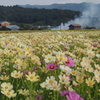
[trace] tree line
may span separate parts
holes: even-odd
[[[29,8],[24,8],[17,5],[13,6],[0,6],[0,21],[4,21],[4,20],[15,23],[21,23],[32,24],[36,26],[39,25],[47,25],[56,26],[61,24],[59,23],[65,23],[69,21],[70,20],[74,19],[75,16],[79,16],[80,14],[80,12],[78,11],[67,10],[55,9],[45,9]]]

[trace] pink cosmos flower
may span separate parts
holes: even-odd
[[[65,96],[70,92],[67,90],[63,91],[65,92],[60,91],[61,96]]]
[[[97,47],[97,45],[96,44],[92,44],[92,47]]]
[[[42,100],[43,96],[37,95],[33,96],[35,97],[35,100]]]
[[[69,81],[72,81],[72,78],[68,75],[65,76],[69,78]]]
[[[91,41],[93,42],[97,42],[97,40],[93,40],[95,41]]]
[[[54,70],[58,68],[56,64],[52,63],[48,63],[47,65],[46,63],[46,67],[50,70]]]
[[[8,43],[4,43],[7,45],[8,45]]]
[[[97,42],[100,43],[100,41]]]
[[[27,69],[24,73],[28,75],[28,73],[31,71],[28,70]]]
[[[0,72],[0,73],[5,74],[7,73],[5,72]]]
[[[79,96],[75,91],[69,91],[68,95],[66,95],[67,100],[85,100]]]
[[[63,63],[68,66],[72,66],[73,67],[74,66],[74,62],[73,62],[71,57],[68,57],[66,62]]]

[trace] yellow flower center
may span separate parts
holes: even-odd
[[[20,63],[18,62],[17,60],[16,64]]]
[[[92,85],[94,83],[91,81],[89,81],[88,84]]]
[[[62,81],[66,80],[64,79],[66,78],[62,78]]]
[[[67,70],[64,70],[62,71],[67,72]]]
[[[51,60],[51,58],[48,58],[48,60]]]
[[[22,93],[25,93],[25,91],[22,91]]]
[[[60,57],[60,61],[61,60],[64,58]]]
[[[53,89],[57,89],[57,86],[53,86]]]
[[[22,63],[23,67],[25,64],[26,63]]]
[[[29,54],[30,53],[26,53],[27,57]]]
[[[48,85],[45,85],[45,87],[48,87]]]
[[[51,69],[55,68],[53,67],[55,66],[50,66]]]
[[[8,79],[6,78],[8,77],[3,77],[4,80]]]
[[[75,74],[74,70],[72,73],[73,74]]]
[[[36,59],[33,59],[33,62],[36,62]]]
[[[18,74],[14,75],[17,76],[18,76]]]
[[[89,68],[86,69],[89,70]]]
[[[81,79],[79,77],[78,81],[81,82]]]
[[[83,66],[86,67],[86,65]]]
[[[7,94],[8,95],[10,95],[9,91]]]
[[[51,81],[50,79],[49,83],[53,83],[52,79]]]
[[[34,79],[33,75],[32,77],[31,75],[30,79]]]
[[[8,89],[7,85],[5,88],[6,89]]]
[[[18,66],[15,67],[18,68]]]

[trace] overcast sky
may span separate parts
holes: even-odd
[[[8,6],[11,5],[23,5],[27,4],[34,5],[49,5],[55,3],[59,3],[57,4],[63,3],[61,4],[68,3],[75,3],[88,2],[96,3],[96,4],[100,3],[100,0],[0,0],[0,5]]]

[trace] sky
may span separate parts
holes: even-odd
[[[0,5],[7,6],[20,5],[30,4],[31,5],[48,5],[56,3],[59,4],[72,3],[78,3],[87,2],[96,3],[96,4],[100,3],[100,0],[0,0]]]

